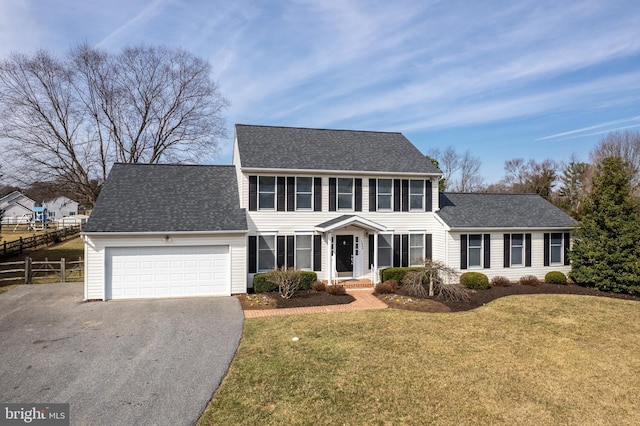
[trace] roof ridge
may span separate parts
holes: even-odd
[[[372,133],[395,134],[403,134],[399,131],[386,131],[364,130],[342,129],[336,129],[316,127],[306,127],[284,126],[260,125],[245,124],[241,123],[236,123],[236,127],[237,126],[258,127],[280,129],[287,129],[310,130],[330,131],[335,132],[353,132]]]
[[[163,166],[186,167],[207,167],[232,168],[236,166],[232,164],[175,164],[161,163],[157,164],[145,163],[127,163],[115,162],[114,165],[137,166]]]

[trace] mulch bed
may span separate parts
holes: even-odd
[[[386,303],[392,308],[403,309],[426,312],[455,312],[471,310],[501,297],[512,295],[529,294],[566,294],[587,295],[640,301],[640,297],[624,294],[607,292],[603,292],[593,288],[582,287],[574,284],[562,285],[541,283],[535,286],[515,284],[503,287],[492,287],[486,290],[469,290],[470,301],[462,302],[454,302],[437,299],[426,299],[432,303],[427,304],[423,303],[400,303],[393,301],[385,300],[385,295],[377,295],[378,298]],[[400,286],[396,294],[406,296]]]
[[[348,294],[344,295],[331,295],[325,292],[317,292],[313,290],[297,291],[291,299],[283,299],[278,292],[274,292],[255,294],[241,295],[237,296],[241,303],[243,310],[258,310],[267,309],[288,308],[348,304],[354,301],[354,297]]]

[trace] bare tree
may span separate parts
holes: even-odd
[[[212,157],[217,153],[219,139],[226,134],[222,114],[228,103],[211,79],[211,67],[207,62],[183,50],[142,46],[123,49],[120,53],[112,54],[82,44],[63,58],[57,58],[42,50],[31,56],[15,53],[0,62],[0,136],[9,139],[25,181],[56,181],[83,195],[90,204],[94,203],[112,163],[116,161],[130,163],[195,162],[203,156]]]
[[[442,180],[444,181],[443,188],[449,190],[452,182],[452,176],[460,169],[460,156],[451,145],[442,150],[436,148],[429,150],[429,156],[437,161],[443,174]]]
[[[482,189],[484,182],[480,174],[481,162],[479,158],[474,156],[467,150],[460,159],[460,178],[456,190],[462,192],[473,192]]]
[[[527,162],[521,158],[507,160],[504,167],[505,171],[505,175],[501,181],[497,184],[492,185],[488,188],[495,190],[503,189],[502,192],[519,193],[535,193],[551,200],[553,187],[555,186],[557,178],[557,165],[554,160],[548,159],[538,162],[532,159]]]
[[[638,196],[640,183],[640,132],[636,131],[624,131],[622,132],[613,132],[604,137],[590,153],[591,162],[596,166],[600,165],[605,158],[612,157],[620,157],[622,161],[628,165],[631,176],[632,191]]]
[[[434,159],[439,166],[443,173],[443,190],[457,191],[462,192],[470,192],[480,190],[483,186],[484,182],[480,174],[481,163],[479,158],[475,156],[468,150],[461,155],[450,145],[443,150],[436,148],[429,151],[428,157]]]

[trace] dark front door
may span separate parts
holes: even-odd
[[[337,235],[336,238],[336,266],[337,272],[353,272],[353,245],[354,239],[353,235]]]

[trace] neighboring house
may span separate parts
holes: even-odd
[[[19,222],[25,222],[31,219],[36,202],[30,198],[18,191],[14,191],[0,198],[0,210],[4,211],[2,219],[2,224],[15,224]]]
[[[56,220],[65,217],[73,216],[78,214],[78,209],[79,203],[64,196],[59,196],[52,199],[45,201],[43,204],[47,209],[49,220]]]
[[[85,299],[243,294],[251,287],[254,274],[280,266],[316,271],[319,279],[330,281],[357,278],[379,279],[378,270],[388,267],[418,265],[423,258],[439,260],[461,272],[476,269],[490,276],[503,275],[515,280],[524,275],[542,276],[550,270],[568,271],[566,252],[570,244],[570,232],[576,224],[573,219],[537,195],[438,194],[438,181],[442,173],[400,133],[237,125],[232,166],[178,166],[117,164],[113,168],[85,228],[86,266]]]

